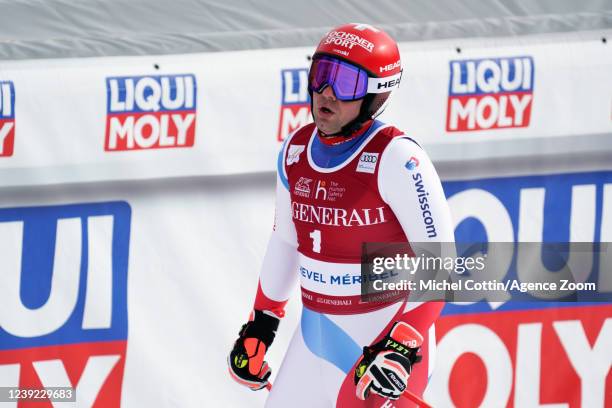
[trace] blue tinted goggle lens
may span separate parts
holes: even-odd
[[[310,91],[320,93],[327,85],[332,88],[338,100],[347,101],[357,100],[366,96],[368,87],[368,75],[364,70],[343,61],[331,58],[323,57],[313,61],[309,74],[309,87]]]

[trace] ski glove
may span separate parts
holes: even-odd
[[[363,354],[356,366],[354,376],[357,398],[364,401],[371,392],[393,400],[398,399],[407,387],[407,382],[412,370],[413,364],[417,363],[422,359],[417,354],[423,342],[423,337],[411,326],[404,322],[396,322],[384,338],[371,346],[364,347]]]
[[[228,357],[228,365],[230,374],[235,381],[250,388],[252,390],[258,390],[267,386],[271,371],[267,363],[264,359],[265,353],[273,342],[280,320],[274,313],[267,311],[253,310],[250,321],[243,325],[239,333],[239,337],[234,344],[234,346]]]

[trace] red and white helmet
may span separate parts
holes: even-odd
[[[361,123],[382,113],[393,90],[398,87],[401,79],[402,71],[400,55],[396,42],[385,32],[368,24],[351,23],[334,28],[325,35],[320,42],[314,54],[309,76],[309,92],[319,92],[327,85],[333,88],[339,100],[353,100],[364,99],[357,122]],[[342,66],[338,64],[331,69],[329,61],[321,64],[320,60],[339,61],[343,62]],[[352,66],[364,71],[355,71],[345,70],[346,66]],[[343,88],[350,89],[352,84],[356,92],[342,92]],[[346,72],[345,78],[338,78],[339,72]]]

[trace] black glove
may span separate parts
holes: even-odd
[[[365,400],[371,392],[396,401],[406,389],[408,379],[412,371],[413,364],[417,363],[422,359],[417,354],[423,342],[423,337],[411,326],[404,322],[395,322],[389,333],[380,341],[363,349],[363,355],[356,366],[354,378],[357,398]]]
[[[239,383],[248,387],[253,390],[258,390],[267,386],[271,371],[267,363],[264,359],[265,354],[274,340],[275,336],[280,320],[272,312],[255,310],[251,315],[251,320],[243,325],[239,333],[239,337],[236,341],[232,350],[229,355],[228,360],[229,372],[233,379]]]

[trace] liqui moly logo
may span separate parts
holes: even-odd
[[[525,243],[550,242],[556,243],[563,242],[578,243],[587,247],[597,241],[604,243],[612,242],[612,171],[552,174],[540,176],[509,177],[459,181],[445,181],[443,185],[456,227],[454,235],[457,242],[518,242]],[[485,280],[501,281],[508,280],[548,282],[559,278],[564,268],[581,271],[574,279],[581,283],[595,283],[598,293],[612,294],[612,256],[605,246],[600,252],[594,245],[591,252],[570,249],[564,265],[551,262],[552,257],[543,248],[536,257],[527,247],[518,245],[506,256],[496,256],[496,267],[487,267]],[[494,291],[483,291],[478,300],[494,310],[513,300],[541,298],[531,294],[509,290],[505,304],[493,296]],[[554,291],[551,299],[561,299],[569,295],[567,291]]]
[[[194,145],[196,121],[196,83],[195,76],[191,74],[146,76],[132,77],[111,77],[106,79],[108,99],[107,104],[107,117],[105,147],[105,151],[141,150],[148,149],[190,147]]]
[[[462,131],[472,131],[490,129],[528,127],[530,122],[534,83],[534,62],[532,57],[528,56],[450,61],[450,78],[446,128],[447,132]]]
[[[12,81],[0,81],[0,157],[9,157],[13,155],[14,149],[15,127],[15,89]]]
[[[281,71],[282,87],[282,98],[279,123],[277,135],[277,140],[282,141],[291,133],[297,129],[307,124],[312,122],[311,114],[310,99],[308,91],[308,70],[304,68],[298,69],[286,69]]]
[[[482,298],[473,302],[447,303],[436,325],[438,344],[435,368],[424,398],[433,406],[572,407],[610,407],[612,384],[610,379],[612,332],[612,305],[603,302],[593,303],[574,302],[574,293],[558,297],[559,302],[536,303],[516,292],[509,292],[505,303],[491,297],[491,291],[482,291]],[[576,282],[595,283],[598,297],[612,294],[612,257],[608,248],[612,239],[612,172],[601,171],[444,182],[444,189],[453,215],[456,242],[537,242],[594,244],[593,251],[569,250],[566,256],[551,261],[544,251],[524,252],[525,247],[517,245],[510,256],[494,255],[504,261],[486,270],[486,280],[517,279],[538,270],[537,281],[542,282],[559,275],[566,266],[574,269]],[[473,376],[479,387],[466,388],[462,382],[466,375]]]
[[[437,347],[435,368],[424,397],[434,407],[458,406],[463,407],[609,407],[612,388],[609,375],[612,356],[609,346],[612,342],[612,321],[609,304],[574,307],[573,303],[552,304],[537,310],[534,303],[524,302],[521,309],[517,307],[502,313],[476,313],[444,315],[436,322]],[[479,385],[471,388],[462,384],[467,375]]]
[[[127,275],[131,212],[130,206],[125,201],[89,204],[0,209],[0,258],[2,262],[0,277],[0,384],[5,387],[33,388],[52,387],[69,387],[75,389],[77,407],[119,407],[121,400],[121,390],[126,354],[128,330],[127,291]],[[36,406],[52,407],[51,403],[45,402]]]

